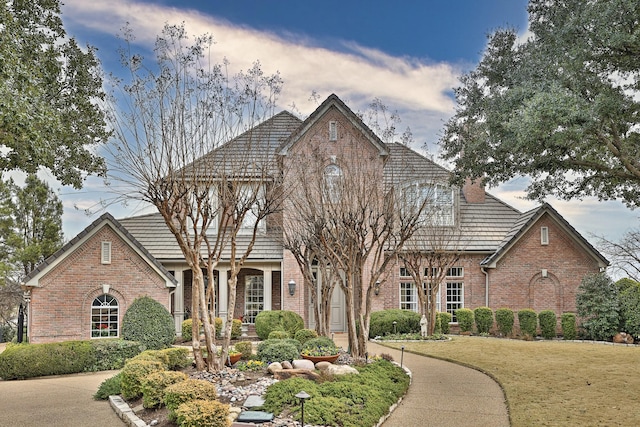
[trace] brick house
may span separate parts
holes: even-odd
[[[341,173],[338,160],[346,152],[370,156],[369,166],[378,171],[377,176],[399,187],[416,182],[438,187],[439,218],[446,226],[459,231],[459,258],[441,285],[437,310],[455,313],[455,309],[480,307],[542,310],[552,308],[558,315],[575,310],[575,292],[585,274],[602,271],[608,264],[607,260],[556,211],[548,203],[522,213],[488,193],[479,185],[469,182],[459,189],[448,186],[449,171],[400,143],[385,144],[336,95],[331,95],[304,122],[284,110],[253,129],[253,135],[266,135],[259,141],[253,140],[252,156],[271,161],[277,170],[313,151],[323,155],[326,173]],[[178,332],[182,320],[190,316],[191,273],[177,244],[158,213],[116,220],[106,213],[26,278],[24,287],[29,295],[29,337],[32,342],[99,337],[102,325],[94,318],[102,313],[111,314],[105,327],[117,336],[121,318],[132,299],[140,295],[151,295],[173,312]],[[291,253],[282,247],[282,223],[295,212],[285,211],[266,220],[239,277],[235,313],[244,314],[244,322],[251,325],[259,311],[281,309],[295,311],[302,315],[308,327],[314,327],[310,294],[303,284],[303,276]],[[399,308],[418,311],[416,287],[399,260],[384,274],[384,285],[374,297],[374,310]],[[216,316],[225,317],[228,309],[226,285],[229,265],[225,257],[214,272],[213,284],[217,287]],[[331,300],[331,330],[346,331],[345,297],[337,288]],[[246,143],[248,135],[244,134],[221,147],[230,152]],[[111,246],[110,263],[104,264],[105,246]],[[247,244],[249,236],[240,234],[238,240]],[[109,311],[109,304],[117,304],[117,311]]]

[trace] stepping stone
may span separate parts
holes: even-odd
[[[252,408],[261,407],[263,406],[265,402],[262,396],[255,395],[251,395],[249,396],[248,396],[243,405],[243,407],[250,409]]]
[[[242,411],[236,420],[237,422],[260,423],[272,421],[274,417],[273,413],[269,413],[261,411]]]

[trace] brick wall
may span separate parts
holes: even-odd
[[[109,294],[118,299],[120,323],[131,302],[139,296],[150,296],[170,310],[170,296],[164,280],[108,226],[104,226],[82,244],[78,246],[39,280],[40,287],[32,289],[30,307],[29,338],[32,343],[52,342],[70,340],[89,339],[91,324],[91,306],[94,299],[103,293],[102,284],[109,284]],[[101,264],[101,241],[110,241],[112,245],[112,264]]]

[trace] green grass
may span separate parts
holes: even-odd
[[[444,359],[476,368],[490,375],[498,381],[505,391],[513,426],[574,426],[578,425],[603,426],[623,426],[640,425],[640,412],[637,408],[640,391],[640,347],[631,347],[584,343],[549,341],[527,341],[472,337],[455,337],[450,341],[413,342],[383,344],[398,349],[404,344],[406,351]]]

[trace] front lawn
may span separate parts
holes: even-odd
[[[640,347],[618,346],[587,342],[583,343],[552,341],[525,341],[490,338],[454,336],[451,341],[437,341],[394,343],[381,344],[398,349],[404,345],[406,351],[432,356],[477,368],[493,376],[502,386],[506,394],[513,426],[561,426],[594,425],[621,426],[640,425],[640,413],[637,409],[637,400],[640,393]]]

